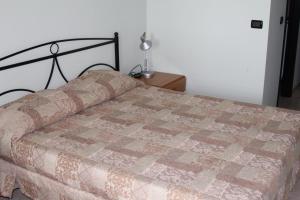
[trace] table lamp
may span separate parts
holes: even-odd
[[[149,58],[149,54],[152,46],[152,42],[151,40],[147,38],[147,36],[146,32],[144,32],[140,39],[141,39],[140,49],[144,52],[144,61],[143,72],[142,72],[144,77],[147,78],[151,78],[153,76],[154,72],[150,70]]]

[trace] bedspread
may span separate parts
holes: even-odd
[[[34,199],[107,199],[166,200],[186,199],[213,200],[282,200],[287,198],[287,194],[295,182],[299,170],[300,150],[299,138],[300,118],[299,112],[236,102],[201,96],[190,95],[147,86],[115,72],[105,71],[94,71],[56,90],[44,91],[29,96],[5,106],[0,109],[0,177],[0,194],[9,196],[17,181],[23,192]],[[52,188],[55,194],[50,195],[48,190]]]

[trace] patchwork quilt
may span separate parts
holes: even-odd
[[[117,72],[100,70],[89,72],[82,77],[74,80],[64,86],[54,90],[48,90],[29,95],[0,108],[0,196],[10,197],[14,188],[20,187],[23,193],[33,199],[54,200],[91,200],[95,199],[130,200],[285,200],[296,181],[300,165],[300,146],[299,142],[300,128],[300,112],[242,103],[202,96],[196,96],[148,86]]]

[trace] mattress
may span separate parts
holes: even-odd
[[[15,187],[20,187],[22,192],[33,199],[49,199],[53,200],[72,199],[102,199],[163,200],[191,199],[210,200],[284,200],[296,181],[300,165],[300,147],[299,140],[300,112],[242,103],[202,96],[192,95],[146,86],[139,82],[117,72],[100,70],[90,72],[58,89],[37,92],[0,108],[0,195],[9,197]]]

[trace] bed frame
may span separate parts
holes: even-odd
[[[61,76],[67,84],[69,81],[64,74],[57,58],[64,56],[77,53],[79,52],[88,50],[107,45],[114,44],[115,54],[115,66],[105,63],[97,63],[90,66],[84,69],[78,76],[79,77],[84,74],[88,70],[97,66],[105,66],[110,68],[118,72],[120,68],[119,55],[119,36],[116,31],[113,38],[78,38],[68,39],[53,41],[34,46],[14,53],[1,58],[0,59],[0,71],[8,70],[14,68],[20,67],[34,63],[52,59],[52,64],[50,73],[46,84],[44,89],[48,89],[50,83],[52,79],[55,66],[57,68]],[[13,57],[45,46],[49,46],[50,55],[33,59],[11,64],[5,66],[1,66],[1,61],[3,61]],[[79,48],[68,50],[69,51],[60,52],[60,45],[67,42],[73,42],[76,41],[95,41],[95,44],[86,46]],[[30,89],[19,88],[17,89],[13,89],[2,92],[0,96],[15,92],[20,92],[20,91],[33,93],[37,92]]]

